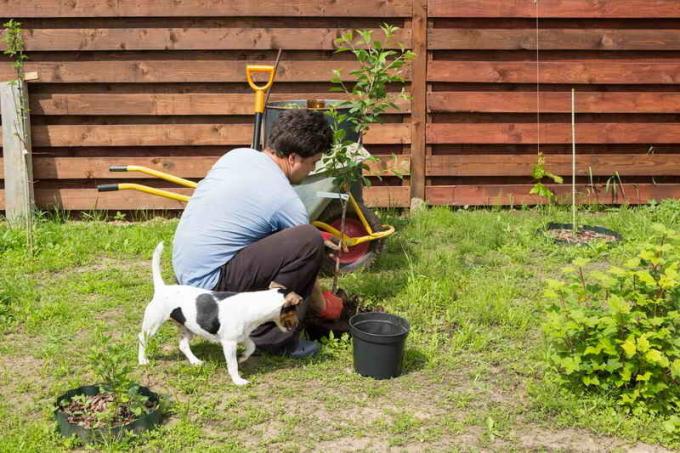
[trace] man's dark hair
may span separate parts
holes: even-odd
[[[267,146],[276,152],[279,157],[286,157],[294,152],[304,158],[329,151],[332,144],[332,131],[322,112],[302,109],[292,109],[283,111],[275,122],[269,135]]]

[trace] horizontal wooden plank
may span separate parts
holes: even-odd
[[[128,50],[257,50],[277,49],[294,50],[335,50],[334,40],[347,29],[335,28],[59,28],[51,29],[40,28],[24,30],[25,45],[26,51],[105,51]],[[403,43],[406,47],[410,47],[410,30],[400,29],[388,43],[386,47],[398,48],[398,43]],[[372,29],[375,38],[384,41],[384,35],[380,29]],[[4,50],[4,43],[0,43],[0,50]]]
[[[545,204],[546,200],[540,197],[528,194],[533,185],[527,184],[508,185],[470,185],[430,186],[426,187],[426,200],[429,204],[458,206],[473,205],[526,205]],[[643,204],[653,200],[659,201],[670,198],[680,199],[680,184],[623,184],[623,192],[619,189],[615,198],[611,192],[606,192],[604,185],[595,185],[594,191],[589,185],[577,184],[577,203],[622,204]],[[556,194],[561,203],[570,203],[571,191],[571,185],[549,185]]]
[[[59,189],[36,189],[35,193],[36,205],[41,209],[48,209],[57,208],[67,210],[149,210],[153,209],[180,210],[184,209],[185,203],[147,194],[132,190],[126,190],[111,192],[99,192],[95,189],[57,188]],[[364,200],[366,205],[370,207],[409,207],[409,186],[374,186],[364,189]],[[192,191],[188,189],[171,189],[180,194],[190,195]],[[0,190],[0,210],[4,210],[4,190]]]
[[[541,0],[538,3],[538,16],[542,18],[680,18],[680,2],[675,0]],[[507,0],[428,0],[428,16],[433,17],[519,17],[532,18],[537,16],[537,3],[530,0],[513,1]]]
[[[539,30],[538,42],[540,50],[649,50],[653,51],[664,50],[680,50],[680,30],[672,29],[661,30],[635,29],[544,29]],[[469,49],[478,50],[507,50],[536,49],[536,29],[506,29],[436,28],[429,31],[428,48],[438,50],[442,49],[461,50]]]
[[[525,91],[451,91],[449,92],[430,92],[428,98],[428,108],[430,112],[490,112],[533,113],[537,111],[537,92]],[[680,92],[620,92],[610,91],[604,92],[576,91],[576,112],[581,113],[680,113]],[[571,113],[571,92],[563,91],[539,91],[540,111],[544,113]]]
[[[30,106],[32,115],[78,115],[82,116],[97,115],[249,115],[253,113],[254,94],[208,93],[63,93],[53,92],[30,93]],[[302,93],[272,93],[270,102],[298,99],[346,99],[347,96],[336,93],[320,92],[316,93],[306,92]],[[399,108],[398,113],[406,113],[410,111],[410,101],[399,99],[395,102]],[[392,109],[387,113],[395,113]]]
[[[0,5],[0,17],[27,18],[72,17],[198,17],[241,16],[334,17],[408,17],[411,13],[411,0],[344,0],[340,2],[333,0],[292,0],[284,2],[277,0],[242,1],[226,0],[120,0],[112,1],[90,0],[1,0]]]
[[[395,154],[390,156],[387,155],[375,156],[378,160],[368,162],[369,169],[364,171],[365,176],[379,176],[383,177],[392,176],[408,176],[410,173],[410,166],[411,162],[410,155],[399,155]]]
[[[33,158],[34,178],[39,180],[58,179],[63,180],[84,179],[130,179],[151,178],[150,176],[139,172],[110,172],[109,167],[116,165],[137,165],[169,173],[176,176],[192,179],[203,178],[219,156],[173,156],[133,157],[128,156],[120,157],[45,157],[37,155]],[[0,158],[0,168],[3,162]]]
[[[426,176],[530,176],[537,158],[535,154],[514,155],[482,154],[474,155],[434,155],[428,157],[426,167]],[[664,175],[675,176],[680,175],[680,154],[577,154],[576,163],[576,170],[577,176],[611,176],[617,172],[622,176],[660,176]],[[546,154],[545,159],[545,168],[555,174],[564,176],[572,174],[572,156],[568,154]]]
[[[680,84],[680,61],[673,59],[659,59],[651,61],[612,59],[582,59],[570,61],[540,61],[540,83],[566,84],[571,83],[590,84]],[[531,61],[456,61],[434,60],[428,64],[428,80],[435,82],[470,82],[493,83],[536,83],[536,63]]]
[[[203,178],[220,156],[189,156],[119,157],[47,157],[37,154],[33,159],[33,174],[35,179],[40,180],[58,179],[63,180],[110,179],[130,179],[151,178],[142,172],[110,172],[109,167],[116,165],[133,165],[142,166],[169,173],[176,176],[192,179]],[[370,169],[364,172],[366,176],[404,176],[409,174],[410,156],[398,155],[392,156],[379,156],[377,161],[369,162]],[[3,159],[0,157],[0,180],[3,180]]]
[[[524,123],[457,123],[453,124],[437,123],[427,125],[427,137],[428,143],[435,144],[457,143],[464,144],[536,144],[538,128],[536,124]],[[676,123],[578,123],[576,127],[576,144],[638,144],[661,144],[680,143],[680,125]],[[572,142],[571,129],[571,124],[563,123],[548,123],[542,122],[540,126],[540,143],[545,144],[566,144]]]
[[[169,146],[198,145],[241,145],[250,144],[252,137],[252,125],[215,123],[217,124],[135,124],[123,125],[57,125],[35,126],[32,129],[33,146],[61,146],[65,147],[100,146]],[[410,144],[410,124],[406,123],[374,124],[365,136],[365,144]]]
[[[363,194],[364,202],[368,207],[387,208],[401,208],[410,206],[410,186],[370,186],[372,187],[364,188]]]
[[[99,192],[95,189],[57,188],[59,189],[35,189],[36,205],[41,209],[48,209],[57,208],[67,210],[147,210],[156,209],[179,210],[184,209],[186,203],[155,196],[132,190],[126,190],[111,192]],[[190,196],[192,189],[174,188],[171,191]]]
[[[187,82],[246,82],[245,70],[246,64],[273,64],[273,61],[239,60],[203,60],[171,59],[160,60],[152,59],[145,60],[51,61],[41,61],[29,60],[25,65],[26,71],[37,71],[40,83],[126,83]],[[355,62],[341,60],[323,61],[281,61],[277,71],[277,82],[329,82],[334,68],[340,70],[345,80],[353,80],[349,72],[357,68]],[[9,62],[1,62],[0,67],[0,80],[9,80],[16,76],[14,70]]]

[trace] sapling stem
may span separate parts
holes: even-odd
[[[340,246],[336,254],[335,261],[335,269],[333,277],[332,292],[335,295],[337,288],[337,284],[339,276],[340,260],[342,253],[344,245],[344,236],[345,224],[347,205],[347,200],[341,197],[340,202],[342,207],[341,224],[340,232],[341,230]]]

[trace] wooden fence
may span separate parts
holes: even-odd
[[[69,210],[181,209],[181,203],[130,191],[97,193],[95,185],[120,180],[122,174],[107,172],[113,164],[142,164],[198,181],[218,157],[231,148],[250,144],[253,97],[245,81],[246,63],[273,63],[278,48],[285,50],[271,99],[327,98],[332,68],[342,69],[346,78],[354,63],[346,56],[333,53],[333,39],[348,28],[377,28],[383,21],[401,27],[399,40],[418,53],[409,78],[413,98],[385,116],[384,123],[373,127],[366,138],[367,148],[384,158],[373,174],[396,167],[406,171],[406,178],[386,177],[367,190],[366,199],[373,206],[408,206],[413,196],[433,204],[470,205],[536,203],[542,200],[530,195],[532,169],[538,149],[546,154],[547,169],[567,177],[571,171],[571,87],[577,90],[578,183],[582,201],[638,203],[680,195],[680,2],[676,0],[503,0],[257,0],[115,0],[0,0],[0,17],[18,19],[23,25],[28,53],[27,71],[37,71],[40,79],[29,83],[36,201],[41,208],[56,206]],[[124,178],[167,189],[173,186],[135,174],[123,174]],[[0,80],[12,78],[13,70],[6,56],[0,64]],[[616,190],[605,191],[606,180],[615,181]],[[565,185],[553,187],[560,194],[571,190]]]

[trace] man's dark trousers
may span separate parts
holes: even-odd
[[[254,291],[268,289],[271,283],[275,282],[296,292],[305,299],[298,312],[300,319],[304,317],[312,290],[324,258],[324,247],[323,240],[318,230],[311,225],[301,225],[280,231],[256,242],[239,251],[229,262],[222,266],[218,283],[214,290],[219,291]],[[259,349],[272,353],[282,353],[292,350],[297,344],[300,331],[283,333],[275,324],[270,322],[259,327],[251,334],[251,338]]]

